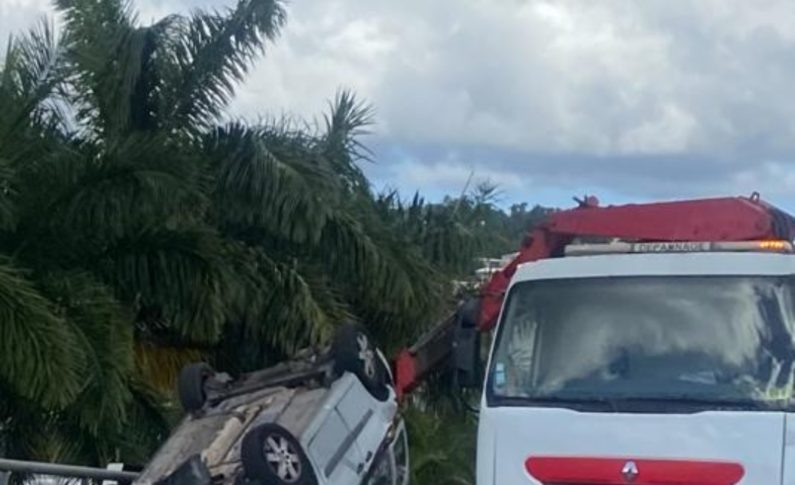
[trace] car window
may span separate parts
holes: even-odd
[[[365,485],[393,485],[393,481],[394,475],[391,460],[391,453],[385,452],[380,454],[373,466],[372,472],[367,480]]]

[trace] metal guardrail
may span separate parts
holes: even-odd
[[[87,467],[29,461],[16,460],[0,458],[0,472],[16,472],[54,476],[69,478],[79,478],[101,480],[109,480],[116,481],[120,483],[130,483],[138,477],[138,473],[132,472],[118,471],[100,468]]]

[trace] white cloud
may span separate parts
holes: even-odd
[[[49,0],[0,0],[0,48],[3,48],[0,52],[4,53],[6,43],[10,35],[18,35],[25,29],[33,27],[36,22],[46,17],[50,12],[50,4]]]
[[[683,108],[673,105],[661,106],[657,113],[637,126],[629,129],[621,135],[618,141],[618,152],[628,154],[667,154],[686,153],[689,147],[690,140],[697,126],[697,120]]]
[[[380,138],[401,146],[432,145],[456,151],[473,146],[493,151],[494,157],[481,157],[480,168],[485,170],[506,151],[527,155],[525,164],[517,155],[511,167],[499,166],[525,178],[544,178],[544,172],[599,183],[618,191],[658,190],[650,182],[677,193],[677,187],[734,190],[750,162],[775,156],[788,171],[795,147],[795,104],[785,102],[795,71],[790,59],[795,51],[795,18],[787,1],[743,2],[731,0],[666,2],[662,1],[565,2],[458,0],[389,2],[385,1],[342,0],[335,2],[308,1],[293,5],[291,27],[249,84],[258,84],[261,70],[284,81],[270,95],[257,96],[263,103],[238,105],[241,111],[272,108],[295,109],[304,116],[316,112],[337,86],[351,86],[377,106]],[[609,157],[637,157],[636,178],[620,173],[606,178],[604,171],[625,169]],[[695,178],[678,163],[643,160],[647,156],[681,156],[702,175]],[[601,156],[591,175],[572,160]],[[368,25],[366,40],[338,33]],[[545,154],[567,158],[552,165],[532,162]],[[356,58],[371,45],[383,46],[378,55]],[[757,178],[772,190],[781,191],[778,180]],[[423,161],[433,167],[434,158]]]
[[[789,100],[795,73],[795,11],[788,0],[643,0],[559,0],[303,0],[289,2],[289,22],[281,38],[254,70],[232,106],[232,112],[250,117],[291,112],[308,118],[321,112],[339,87],[349,87],[375,105],[378,125],[373,143],[383,151],[381,175],[401,183],[436,189],[474,169],[514,188],[518,197],[530,187],[600,187],[612,193],[671,196],[738,191],[788,194],[795,183],[795,104]],[[46,0],[0,0],[0,29],[22,25],[28,13],[46,9]],[[138,1],[144,20],[197,4],[196,0],[163,1]],[[201,0],[202,5],[229,5],[233,0]]]

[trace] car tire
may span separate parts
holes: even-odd
[[[341,327],[337,330],[332,346],[332,351],[334,362],[335,374],[340,375],[347,371],[356,375],[364,387],[378,400],[384,401],[389,397],[388,375],[383,363],[376,350],[369,335],[358,325],[349,324]]]
[[[270,423],[256,426],[244,436],[241,446],[241,458],[246,478],[270,485],[317,485],[316,477],[306,454],[297,439],[289,431],[278,425]]]
[[[205,388],[206,381],[214,374],[214,370],[206,363],[194,363],[188,365],[181,370],[178,379],[178,395],[182,408],[189,413],[194,413],[203,408],[207,400],[207,396]]]

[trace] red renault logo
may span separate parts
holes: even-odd
[[[621,473],[625,481],[629,483],[633,482],[639,475],[639,471],[637,465],[634,461],[629,461],[624,464]]]

